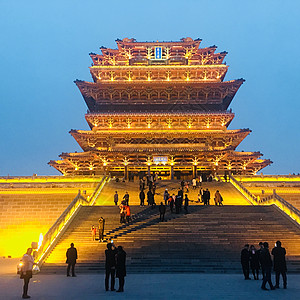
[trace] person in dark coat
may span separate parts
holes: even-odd
[[[183,194],[183,189],[179,189],[178,191],[179,203],[179,209],[180,213],[182,209],[183,199],[184,199]]]
[[[259,247],[260,247],[257,251],[259,262],[262,274],[263,279],[265,276],[265,271],[261,261],[261,257],[260,254],[263,248],[264,248],[263,246],[263,242],[259,242]]]
[[[251,245],[250,248],[250,268],[251,268],[254,279],[254,280],[258,280],[259,278],[259,260],[258,253],[255,248],[254,245]]]
[[[188,209],[189,201],[187,194],[185,194],[184,205],[184,210],[186,214],[188,213]]]
[[[118,205],[118,193],[116,190],[114,196],[114,201],[115,205]]]
[[[145,196],[144,190],[141,190],[139,194],[140,202],[140,206],[144,206],[144,202]]]
[[[249,265],[250,257],[249,248],[249,244],[246,244],[242,250],[241,253],[241,263],[244,276],[245,280],[250,280],[251,278],[249,276]]]
[[[129,205],[129,195],[127,191],[126,190],[125,196],[124,194],[123,198],[126,203],[126,205]]]
[[[116,289],[114,288],[115,282],[115,275],[116,263],[115,258],[117,251],[113,243],[108,243],[107,246],[107,250],[105,250],[105,258],[106,256],[105,267],[106,272],[105,281],[105,288],[107,292],[109,289],[109,277],[111,277],[111,291],[113,291]]]
[[[165,204],[166,206],[168,201],[168,200],[170,196],[168,191],[167,188],[164,192],[164,196],[163,196]]]
[[[263,246],[265,247],[260,251],[260,259],[265,271],[265,277],[263,278],[263,282],[261,288],[264,290],[268,290],[266,287],[266,283],[268,282],[271,289],[272,290],[276,289],[275,288],[272,283],[271,279],[272,261],[269,250],[269,246],[267,242],[264,242]]]
[[[181,189],[183,189],[185,184],[185,181],[183,179],[181,182]]]
[[[176,198],[174,193],[169,199],[170,210],[172,214],[173,213],[173,209],[175,202],[175,200]]]
[[[179,214],[180,210],[180,200],[181,202],[180,197],[178,194],[175,198],[175,210],[176,214]]]
[[[100,217],[99,221],[98,219],[99,225],[99,242],[102,242],[104,239],[104,235],[105,219],[102,217]]]
[[[68,264],[67,269],[67,275],[69,278],[70,274],[70,267],[72,271],[72,277],[76,277],[75,272],[75,267],[76,261],[78,257],[77,253],[77,249],[74,247],[74,243],[71,243],[70,245],[71,247],[67,249],[66,256],[67,257],[66,262]]]
[[[153,205],[152,200],[153,199],[151,190],[149,188],[149,191],[147,193],[147,199],[148,205],[152,205],[151,206]]]
[[[126,272],[126,252],[124,251],[122,246],[118,246],[117,250],[116,259],[116,277],[119,278],[119,290],[118,288],[117,292],[124,292],[124,287]]]
[[[207,188],[205,193],[206,197],[206,205],[210,205],[210,192]]]
[[[163,203],[162,201],[159,207],[160,217],[160,221],[164,221],[165,220],[164,218],[166,210],[166,207]]]
[[[274,258],[274,269],[276,276],[276,283],[275,287],[278,288],[279,288],[279,283],[280,275],[281,273],[283,280],[283,285],[285,290],[287,287],[287,277],[286,273],[287,271],[286,262],[285,258],[286,252],[285,248],[281,247],[281,242],[279,241],[277,241],[275,246],[272,250],[272,252],[271,252]]]

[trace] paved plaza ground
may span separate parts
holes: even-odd
[[[141,300],[152,299],[233,299],[257,299],[261,298],[266,299],[299,299],[300,291],[300,275],[288,275],[288,290],[280,289],[273,291],[264,291],[260,289],[261,280],[257,281],[252,280],[244,281],[242,274],[127,274],[124,293],[106,292],[104,288],[104,274],[79,274],[76,278],[59,275],[48,275],[38,274],[32,278],[29,287],[29,295],[31,295],[31,299],[43,300],[104,299],[137,299]],[[0,300],[21,299],[21,293],[23,281],[15,273],[17,259],[0,259]]]

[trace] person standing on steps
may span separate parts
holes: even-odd
[[[28,248],[25,254],[23,255],[22,260],[22,265],[20,273],[20,278],[24,280],[23,291],[22,299],[29,299],[30,297],[28,294],[28,289],[30,278],[32,278],[32,271],[34,263],[34,259],[32,255],[32,248]]]
[[[166,210],[166,206],[162,203],[164,202],[161,202],[159,207],[160,217],[160,221],[164,221],[165,219],[164,220]]]
[[[114,198],[114,202],[117,207],[118,204],[118,193],[119,192],[115,191]]]
[[[183,189],[185,184],[185,181],[183,179],[181,182],[181,189]]]
[[[218,189],[215,194],[214,201],[215,201],[215,205],[217,206],[220,205],[218,206],[223,206],[222,201],[223,203],[223,199]]]
[[[179,201],[179,211],[180,213],[182,209],[183,199],[183,189],[179,189],[178,193]]]
[[[188,212],[189,200],[187,194],[185,194],[184,205],[184,209],[186,215]]]
[[[164,197],[164,204],[167,205],[168,200],[170,196],[168,190],[169,189],[165,189],[163,199]]]
[[[122,246],[118,246],[117,248],[116,261],[116,277],[119,278],[119,290],[118,288],[117,292],[124,292],[124,288],[126,272],[126,252],[124,251]]]
[[[124,194],[123,198],[126,203],[126,205],[129,205],[129,194],[126,190],[125,196]]]
[[[115,258],[117,251],[113,243],[113,242],[107,244],[107,250],[105,250],[105,258],[106,256],[105,267],[106,272],[105,281],[105,288],[107,292],[109,289],[109,277],[111,277],[111,291],[113,291],[116,289],[114,288],[115,282],[115,275],[116,263]]]
[[[95,241],[96,237],[96,229],[94,225],[92,225],[91,230],[92,237],[92,241]]]
[[[99,242],[102,242],[104,239],[104,235],[105,219],[102,217],[101,216],[98,222],[99,222]]]
[[[126,216],[126,221],[128,224],[131,220],[131,215],[130,206],[128,205],[125,206]]]
[[[176,197],[174,193],[169,199],[168,202],[169,200],[169,204],[171,213],[173,213],[173,210],[175,202]]]
[[[272,250],[272,252],[271,252],[274,258],[274,269],[276,276],[276,283],[275,288],[279,288],[279,284],[280,274],[282,275],[283,281],[283,286],[285,290],[287,287],[287,277],[286,273],[287,271],[286,262],[285,258],[286,252],[285,248],[281,247],[281,242],[279,241],[277,241],[274,248]]]
[[[205,200],[206,204],[206,205],[210,205],[210,190],[209,192],[208,187],[205,192],[205,198],[206,202]]]
[[[140,204],[141,207],[144,206],[145,195],[144,190],[141,190],[139,194]]]
[[[249,276],[249,260],[250,256],[249,249],[249,244],[245,244],[245,245],[241,252],[241,263],[244,276],[245,280],[250,280],[251,278]]]
[[[67,269],[67,277],[71,276],[70,275],[70,267],[72,272],[72,277],[76,277],[75,272],[75,268],[76,260],[78,259],[77,250],[74,246],[74,243],[71,243],[70,246],[71,247],[67,249],[66,256],[67,258],[66,263],[68,264]]]
[[[264,268],[265,272],[265,277],[263,278],[263,282],[261,288],[261,289],[265,290],[269,290],[266,287],[266,283],[268,282],[271,289],[272,290],[276,289],[275,288],[272,283],[271,279],[272,261],[269,250],[269,246],[267,242],[265,242],[263,243],[264,247],[260,253],[261,262]]]
[[[202,188],[202,186],[199,191],[200,198],[199,196],[200,200],[199,202],[200,202],[204,203],[204,199],[203,194],[204,196],[204,192]]]
[[[120,211],[120,221],[121,225],[122,223],[126,223],[126,218],[125,220],[126,214],[126,205],[124,200],[123,200],[120,205],[119,207]]]
[[[175,199],[175,213],[178,214],[180,213],[180,200],[181,202],[180,197],[178,194]]]
[[[192,186],[194,190],[197,188],[197,182],[196,178],[193,178],[192,181]]]

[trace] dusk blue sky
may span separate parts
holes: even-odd
[[[72,129],[89,129],[84,117],[87,107],[78,89],[73,81],[77,79],[92,81],[88,68],[91,64],[90,52],[100,53],[99,46],[116,47],[115,40],[118,38],[133,37],[139,41],[168,40],[178,40],[183,37],[202,38],[201,47],[218,45],[217,51],[227,51],[226,63],[230,66],[225,80],[243,78],[247,81],[241,86],[230,107],[236,115],[229,129],[249,128],[253,131],[236,150],[259,151],[264,154],[263,158],[270,158],[274,164],[262,170],[264,174],[287,174],[300,172],[299,147],[299,120],[300,106],[299,102],[300,72],[300,1],[287,1],[262,0],[254,1],[190,1],[129,1],[62,1],[10,1],[0,0],[0,90],[1,94],[0,115],[1,140],[0,155],[0,175],[31,175],[36,172],[39,176],[60,174],[46,163],[50,160],[57,158],[63,152],[83,151],[68,132]]]

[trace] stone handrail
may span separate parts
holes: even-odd
[[[91,197],[87,200],[79,193],[73,200],[45,235],[42,244],[37,251],[35,259],[38,265],[41,266],[48,255],[55,245],[57,241],[69,224],[70,221],[74,215],[82,205],[93,205],[96,199],[99,195],[108,178],[108,177],[104,176],[97,186],[94,192]]]
[[[270,205],[274,204],[275,205],[282,211],[300,225],[300,211],[291,204],[281,197],[274,191],[273,190],[273,194],[260,199],[260,198],[254,195],[249,191],[238,181],[231,175],[229,175],[230,182],[248,199],[251,204],[256,205]]]
[[[285,213],[294,220],[300,225],[300,211],[295,207],[291,204],[281,197],[274,191],[273,194],[259,200],[258,203],[264,205],[269,205],[274,204]]]
[[[258,198],[247,189],[238,181],[231,175],[229,175],[229,180],[238,191],[253,205],[257,205],[258,203]]]

